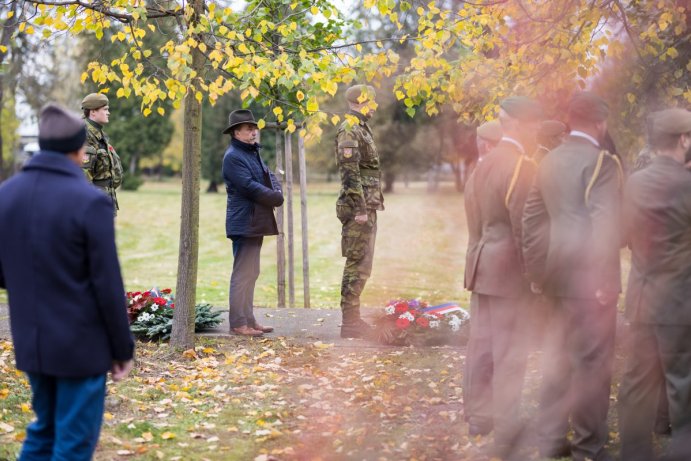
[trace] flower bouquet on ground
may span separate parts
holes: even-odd
[[[429,306],[426,302],[415,299],[411,300],[397,299],[389,302],[384,309],[384,313],[375,323],[379,342],[386,345],[403,345],[427,346],[448,344],[455,345],[463,345],[468,341],[470,315],[456,303],[447,303],[434,306]]]
[[[155,288],[149,291],[141,292],[127,292],[127,309],[131,330],[135,336],[153,339],[168,339],[172,331],[173,316],[175,305],[172,290],[168,288],[160,290]],[[210,304],[197,304],[195,308],[195,332],[207,330],[215,327],[220,324],[222,320],[220,316],[222,312],[213,310]]]

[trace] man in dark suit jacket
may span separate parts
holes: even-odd
[[[471,326],[464,378],[465,413],[471,435],[485,435],[494,427],[496,454],[503,456],[511,454],[518,420],[521,392],[526,360],[527,299],[530,295],[528,283],[524,277],[520,249],[521,219],[524,202],[533,179],[535,164],[526,156],[534,147],[541,111],[537,103],[525,97],[511,97],[502,102],[500,114],[503,136],[495,148],[483,157],[470,177],[465,190],[465,203],[469,233],[465,275],[465,288],[471,291]]]
[[[264,236],[279,234],[273,208],[282,205],[283,199],[280,184],[259,155],[260,146],[256,143],[258,127],[250,110],[236,110],[229,115],[229,126],[222,132],[232,134],[231,143],[223,158],[223,175],[227,193],[226,234],[232,240],[234,260],[229,292],[229,319],[231,332],[243,336],[258,336],[273,331],[272,327],[259,325],[253,314],[253,299],[255,284],[260,272],[260,253]]]
[[[0,186],[0,287],[6,287],[9,295],[10,319],[17,368],[27,373],[33,394],[32,403],[37,419],[29,425],[20,460],[51,459],[90,460],[99,436],[105,396],[106,373],[110,370],[115,381],[125,378],[132,366],[134,343],[128,325],[125,294],[116,250],[112,202],[108,196],[88,183],[81,169],[86,133],[84,122],[57,105],[50,104],[42,109],[39,122],[39,144],[42,150],[30,160],[20,173]]]
[[[621,459],[631,461],[655,460],[651,436],[660,387],[666,386],[672,427],[672,438],[667,460],[691,460],[691,173],[684,167],[691,159],[691,112],[681,109],[670,109],[653,114],[649,145],[656,154],[647,167],[633,174],[627,181],[624,204],[624,234],[632,252],[632,264],[626,295],[626,317],[629,322],[629,342],[627,362],[619,394],[619,421],[622,444]]]
[[[566,141],[546,155],[539,166],[535,182],[526,203],[523,219],[523,251],[528,276],[535,292],[544,291],[555,298],[555,307],[548,329],[539,422],[540,450],[545,457],[567,456],[571,450],[566,439],[570,414],[574,433],[573,458],[579,461],[589,458],[598,461],[611,459],[604,448],[608,434],[606,417],[608,409],[616,314],[616,303],[620,289],[620,198],[623,175],[618,159],[604,151],[599,143],[606,131],[608,111],[606,103],[596,95],[585,92],[574,95],[569,105],[569,124],[572,130]]]

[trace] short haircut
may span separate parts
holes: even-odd
[[[670,150],[674,149],[677,145],[682,134],[658,133],[650,133],[649,141],[650,145],[653,150]]]

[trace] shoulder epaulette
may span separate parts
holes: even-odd
[[[606,150],[601,150],[599,154],[593,174],[586,188],[584,199],[586,206],[589,205],[589,201],[590,193],[600,173],[605,157],[612,158],[617,167],[617,175],[618,183],[620,190],[623,186],[624,178],[623,168],[621,162],[617,156],[611,154]]]

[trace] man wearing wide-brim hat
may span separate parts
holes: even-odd
[[[116,215],[119,208],[117,199],[116,190],[122,183],[123,177],[123,167],[119,156],[110,142],[108,137],[103,130],[104,125],[109,124],[109,101],[106,95],[101,93],[91,93],[82,100],[81,106],[86,121],[87,131],[86,154],[82,167],[88,179],[97,187],[110,196]]]
[[[619,426],[622,444],[621,459],[631,461],[655,459],[652,438],[653,424],[660,386],[668,389],[669,413],[672,429],[672,440],[668,447],[668,460],[691,460],[691,321],[691,175],[685,166],[691,159],[691,111],[677,108],[654,113],[650,120],[649,145],[655,154],[645,168],[631,175],[626,184],[624,199],[624,235],[633,255],[625,301],[629,340],[627,362],[619,393]]]
[[[620,214],[623,174],[619,160],[604,149],[601,144],[607,131],[608,106],[602,98],[590,91],[573,95],[568,108],[568,123],[572,129],[564,143],[548,153],[541,162],[523,213],[523,255],[527,274],[534,292],[544,292],[555,298],[555,308],[547,329],[546,356],[538,425],[538,440],[542,457],[563,457],[571,454],[575,460],[592,459],[598,461],[612,460],[605,448],[608,437],[607,414],[609,403],[617,301],[621,289],[620,276]],[[571,445],[566,441],[570,421],[574,435]]]
[[[259,325],[253,313],[253,299],[255,284],[260,272],[260,253],[264,236],[277,235],[278,231],[273,209],[282,205],[283,197],[279,182],[261,157],[259,151],[261,146],[257,143],[258,127],[251,110],[239,109],[230,113],[228,126],[222,133],[231,135],[231,141],[223,159],[222,171],[227,193],[226,230],[227,237],[232,240],[233,256],[233,267],[230,281],[229,296],[229,319],[231,333],[242,336],[258,336],[273,331],[272,327]]]

